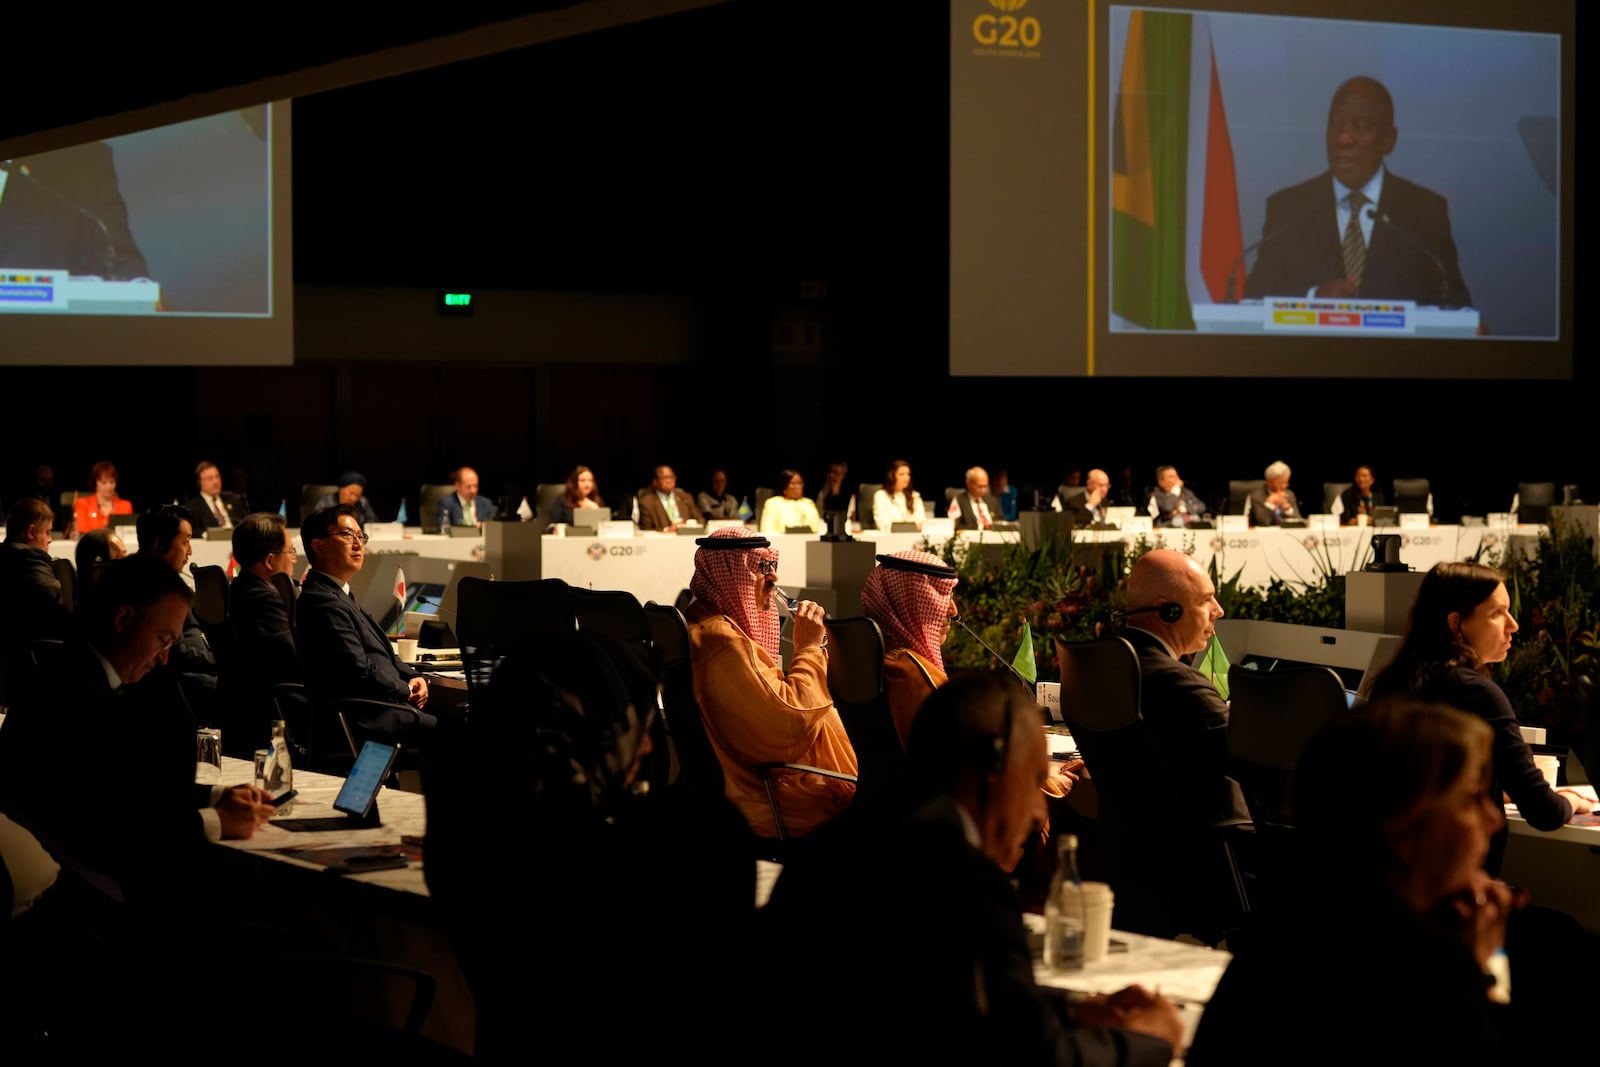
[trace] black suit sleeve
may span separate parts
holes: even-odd
[[[375,638],[368,639],[369,624],[358,615],[359,609],[328,582],[308,581],[297,609],[301,654],[308,679],[326,698],[357,697],[405,704],[409,696],[408,675],[395,663],[389,648],[377,649]]]

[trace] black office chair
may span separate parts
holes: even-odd
[[[875,520],[873,516],[873,505],[876,491],[882,486],[878,483],[859,483],[856,498],[856,515],[863,531],[876,529]]]
[[[420,486],[418,499],[419,503],[418,510],[414,517],[424,533],[436,533],[441,532],[437,514],[439,502],[455,492],[455,486],[451,484],[429,484],[425,483]]]
[[[1550,508],[1556,503],[1556,485],[1552,482],[1527,483],[1522,481],[1518,486],[1518,502],[1516,521],[1520,523],[1543,524],[1548,522]]]
[[[1427,513],[1430,490],[1429,480],[1424,478],[1396,478],[1393,482],[1394,504],[1402,514]]]
[[[1086,500],[1088,491],[1086,487],[1062,484],[1057,487],[1056,499],[1060,504],[1062,513],[1069,515],[1077,515],[1086,508]]]
[[[78,602],[78,594],[76,580],[76,568],[73,560],[63,557],[52,557],[51,562],[52,572],[61,586],[60,601],[69,612],[74,611]]]
[[[568,585],[566,592],[578,628],[597,631],[623,643],[649,643],[650,631],[642,607],[635,595],[625,590],[596,590]]]
[[[1255,479],[1251,480],[1230,480],[1228,484],[1228,515],[1241,515],[1248,514],[1248,500],[1253,493],[1264,490],[1265,486],[1265,479]]]
[[[532,505],[536,518],[548,521],[552,505],[564,494],[566,488],[564,483],[538,483],[535,488],[535,496]]]
[[[871,618],[826,619],[825,623],[828,634],[828,688],[855,753],[858,765],[856,802],[887,792],[904,776],[907,765],[905,752],[890,714],[884,678],[884,646],[880,628]]]
[[[753,506],[754,512],[752,522],[759,524],[764,505],[767,499],[773,495],[775,491],[769,487],[757,487],[753,494]],[[860,506],[858,500],[858,518],[860,513]]]
[[[218,565],[202,565],[190,563],[190,571],[195,583],[195,593],[192,609],[208,640],[212,640],[212,630],[221,628],[227,620],[227,611],[229,580],[224,568]]]
[[[325,496],[331,493],[337,493],[339,486],[330,484],[321,485],[313,484],[302,484],[300,493],[299,521],[302,525],[306,518],[316,510],[318,501]]]
[[[500,655],[521,643],[548,634],[573,630],[577,625],[567,584],[559,579],[501,582],[468,576],[460,579],[457,586],[455,631],[461,648],[469,695],[486,687]]]
[[[1331,514],[1333,505],[1342,495],[1344,491],[1352,487],[1353,482],[1323,482],[1323,489],[1322,514]]]
[[[1250,846],[1241,865],[1250,911],[1255,912],[1274,898],[1287,882],[1293,867],[1294,849],[1293,776],[1301,754],[1313,734],[1348,707],[1347,697],[1339,675],[1324,666],[1257,671],[1236,668],[1229,673],[1231,696],[1228,733],[1229,774],[1239,785],[1251,815],[1253,829]]]

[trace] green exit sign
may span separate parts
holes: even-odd
[[[456,291],[440,291],[438,295],[438,309],[440,314],[449,315],[472,315],[475,305],[475,299],[473,293]]]

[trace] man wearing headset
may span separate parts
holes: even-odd
[[[1210,575],[1193,557],[1177,550],[1157,549],[1142,555],[1135,563],[1127,585],[1127,624],[1124,635],[1138,653],[1141,677],[1140,710],[1151,737],[1187,807],[1199,821],[1248,816],[1236,784],[1226,776],[1228,706],[1209,679],[1190,664],[1190,658],[1206,648],[1223,613]]]

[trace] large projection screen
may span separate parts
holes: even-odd
[[[1570,5],[1249,3],[1148,6],[1067,0],[952,0],[951,35],[950,371],[957,376],[1571,377],[1574,18]],[[1361,178],[1360,160],[1383,163],[1364,208],[1360,255],[1340,260],[1351,209],[1335,177]],[[1349,117],[1362,98],[1390,99],[1390,137]]]
[[[289,103],[281,102],[201,118],[29,157],[0,161],[0,364],[151,365],[283,365],[293,361]]]

